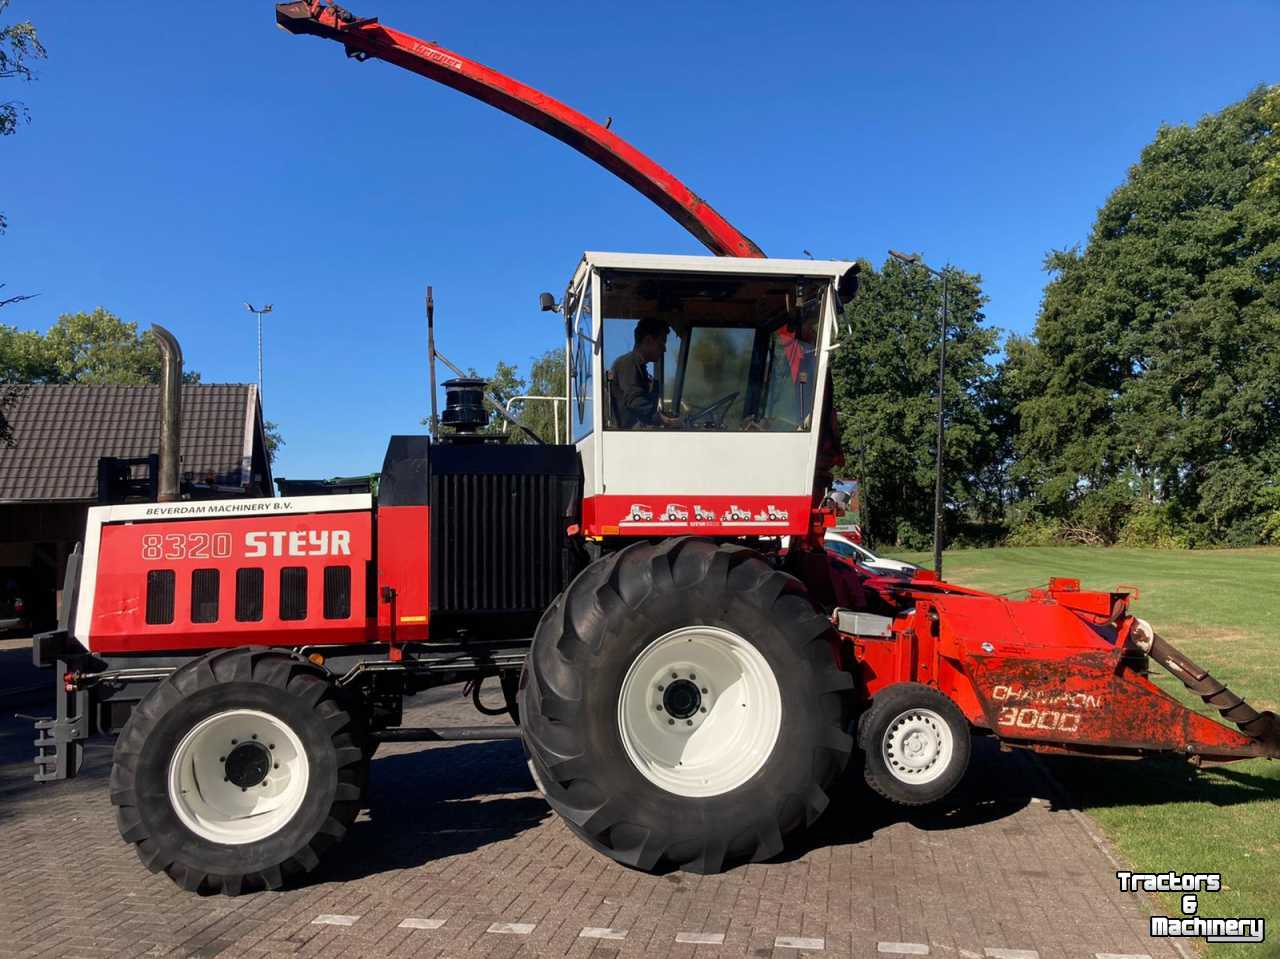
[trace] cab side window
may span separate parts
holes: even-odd
[[[594,352],[593,327],[592,281],[589,275],[583,287],[572,349],[574,361],[573,395],[570,402],[573,427],[572,437],[575,442],[589,435],[593,429],[594,384],[593,373]]]

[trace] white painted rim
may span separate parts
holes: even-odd
[[[717,627],[699,626],[677,629],[654,640],[634,660],[623,681],[618,699],[617,722],[624,749],[637,770],[650,782],[675,795],[693,798],[711,797],[732,791],[758,773],[772,754],[780,732],[782,716],[781,694],[772,669],[755,646],[736,633]],[[664,694],[670,684],[697,686],[698,706],[689,716],[673,715],[664,705]]]
[[[902,783],[918,785],[934,781],[948,769],[954,755],[954,738],[948,724],[937,712],[926,708],[913,708],[901,712],[889,725],[881,742],[882,756],[886,767],[892,776]]]
[[[286,723],[277,717],[258,710],[236,709],[213,714],[200,722],[183,737],[169,762],[168,793],[172,808],[186,827],[203,838],[219,844],[238,845],[254,842],[275,834],[295,816],[306,795],[309,778],[309,760],[300,739]],[[261,783],[242,788],[226,779],[226,758],[236,746],[247,742],[262,744],[268,749],[271,765]]]

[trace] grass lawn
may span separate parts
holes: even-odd
[[[1221,872],[1226,891],[1200,897],[1200,916],[1265,916],[1268,940],[1262,945],[1211,945],[1207,954],[1214,959],[1273,959],[1280,954],[1280,761],[1254,760],[1197,772],[1183,761],[1126,762],[1054,758],[1047,765],[1138,871]],[[944,574],[949,581],[1004,594],[1045,583],[1050,575],[1078,577],[1085,588],[1107,589],[1123,583],[1140,587],[1140,599],[1130,607],[1176,646],[1255,707],[1280,712],[1280,549],[1177,551],[1059,547],[952,551],[944,555]],[[1166,691],[1216,717],[1160,666],[1152,664],[1152,676]],[[1180,916],[1176,895],[1163,898],[1167,916]],[[893,555],[929,566],[931,554]]]

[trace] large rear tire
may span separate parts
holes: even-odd
[[[677,868],[709,874],[740,862],[766,860],[782,852],[787,836],[812,823],[827,806],[827,788],[843,769],[853,742],[845,731],[846,699],[853,677],[836,667],[833,628],[795,578],[774,569],[753,549],[687,538],[638,544],[599,560],[583,571],[544,615],[535,635],[521,689],[522,734],[534,777],[553,809],[591,846],[623,864],[646,870]]]
[[[322,670],[289,654],[254,647],[213,652],[182,667],[161,683],[136,707],[116,742],[110,789],[121,837],[134,844],[141,860],[152,872],[164,871],[185,890],[232,894],[282,886],[290,877],[314,869],[326,852],[341,839],[359,811],[367,766],[360,725],[340,701],[337,689]]]

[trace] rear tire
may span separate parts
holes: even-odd
[[[229,894],[279,888],[291,877],[311,870],[343,836],[359,811],[367,764],[360,726],[340,701],[338,691],[323,670],[286,653],[253,647],[214,652],[183,666],[156,687],[133,712],[116,743],[110,789],[121,837],[134,844],[140,859],[154,873],[162,870],[186,890]]]
[[[858,724],[858,740],[865,757],[864,776],[871,788],[889,800],[901,805],[920,806],[941,800],[957,786],[966,772],[971,752],[971,734],[968,722],[953,701],[935,688],[912,682],[889,685],[879,691]]]
[[[843,769],[853,742],[845,730],[846,695],[853,678],[835,665],[834,630],[795,578],[775,570],[751,549],[688,538],[634,545],[591,564],[552,605],[540,622],[522,679],[520,706],[522,733],[533,776],[553,809],[591,846],[623,864],[646,870],[682,869],[709,874],[740,862],[765,860],[782,852],[787,837],[816,820],[828,803],[826,790]]]

